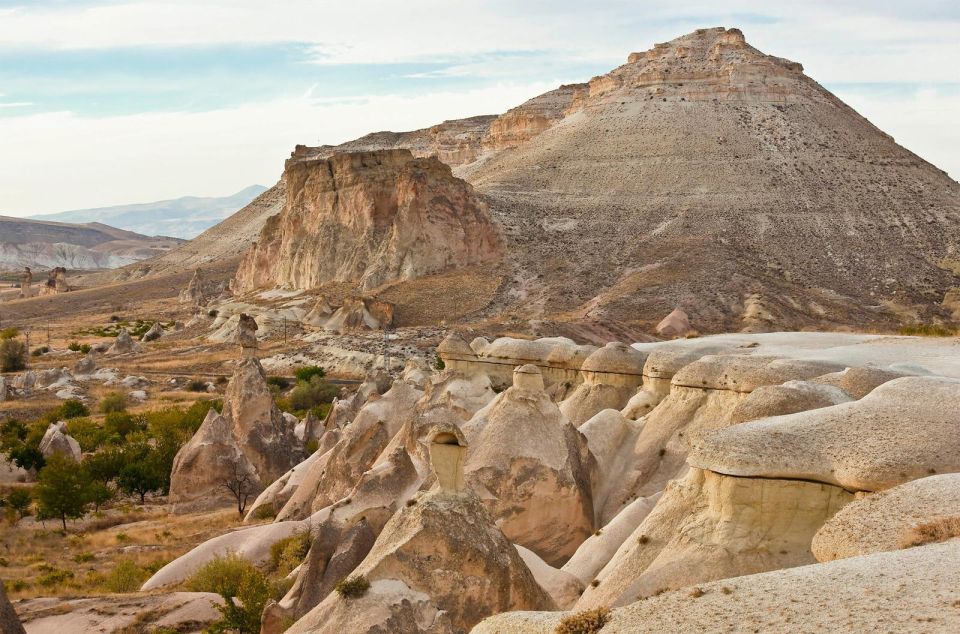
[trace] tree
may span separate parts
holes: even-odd
[[[0,339],[0,371],[5,372],[12,372],[22,370],[26,367],[27,349],[25,342],[14,338],[8,338],[4,339]]]
[[[257,491],[257,482],[253,475],[247,467],[242,465],[238,462],[234,462],[233,466],[232,473],[223,484],[226,489],[230,491],[237,503],[238,513],[242,516],[250,496]]]
[[[101,506],[109,501],[113,498],[114,492],[104,482],[98,481],[92,481],[89,486],[88,491],[90,501],[93,503],[95,512],[99,513]]]
[[[289,398],[291,407],[295,410],[307,410],[322,404],[332,402],[333,398],[338,394],[338,388],[328,382],[320,376],[313,376],[308,382],[300,381],[296,387],[290,393]]]
[[[308,365],[298,369],[293,373],[298,381],[308,383],[316,376],[321,378],[325,377],[325,372],[322,367],[314,365]]]
[[[15,488],[8,496],[6,500],[7,505],[17,513],[18,519],[23,519],[29,512],[29,508],[32,502],[32,497],[28,489],[21,488]]]
[[[158,469],[158,462],[155,452],[150,452],[143,459],[128,463],[121,470],[117,479],[117,486],[126,493],[139,495],[141,505],[145,503],[145,497],[148,492],[161,490],[164,478]]]
[[[89,479],[85,470],[77,463],[61,454],[52,454],[40,472],[35,490],[39,511],[38,515],[41,519],[56,518],[61,519],[63,530],[66,531],[66,519],[83,518],[89,506]]]

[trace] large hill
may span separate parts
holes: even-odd
[[[169,236],[188,239],[196,236],[208,228],[220,222],[251,202],[256,197],[268,188],[258,185],[252,185],[230,196],[218,197],[204,197],[188,196],[156,202],[67,211],[33,217],[33,219],[77,223],[98,222],[147,235]]]
[[[340,146],[297,147],[287,167],[304,161],[320,166],[322,158],[343,151],[409,148],[416,155],[436,154],[482,194],[506,243],[505,257],[491,274],[503,279],[480,318],[609,321],[649,326],[680,305],[700,330],[830,327],[887,328],[914,321],[949,317],[941,303],[949,289],[960,284],[960,186],[943,171],[914,155],[803,73],[801,64],[764,54],[747,44],[739,29],[701,29],[628,58],[628,63],[587,83],[562,86],[497,117],[473,117],[410,133],[377,133]],[[268,208],[261,203],[243,214],[265,221]],[[275,195],[299,201],[303,193],[288,190]],[[272,199],[271,210],[286,204]]]
[[[70,269],[106,269],[119,267],[170,252],[183,243],[180,239],[161,237],[150,237],[98,223],[76,224],[33,220],[0,216],[0,270],[16,270],[28,266],[35,269],[47,269],[61,266]]]

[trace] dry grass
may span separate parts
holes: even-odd
[[[610,612],[609,608],[603,607],[575,613],[566,617],[560,622],[555,630],[556,634],[595,634],[601,631],[610,619]]]
[[[953,516],[949,517],[940,517],[914,526],[907,530],[900,540],[900,547],[905,548],[940,542],[960,536],[960,516]]]
[[[235,511],[228,509],[202,514],[175,516],[168,514],[163,506],[112,508],[99,516],[72,523],[67,535],[28,518],[13,526],[3,526],[0,530],[0,557],[5,565],[0,568],[0,576],[4,581],[12,598],[51,596],[97,595],[132,587],[130,579],[141,581],[165,564],[199,544],[240,524]]]

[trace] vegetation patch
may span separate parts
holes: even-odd
[[[359,598],[364,596],[371,586],[369,582],[363,575],[355,575],[346,578],[337,583],[335,587],[336,592],[341,596],[345,598]]]
[[[567,616],[560,622],[555,630],[556,634],[595,634],[600,631],[608,622],[610,618],[610,608],[602,607],[594,609],[580,612]]]
[[[960,536],[960,516],[948,516],[934,519],[914,526],[908,530],[900,540],[901,547],[905,548],[941,542]]]

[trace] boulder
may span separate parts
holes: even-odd
[[[77,361],[74,366],[74,374],[79,375],[88,375],[93,374],[96,370],[96,361],[92,354],[88,354]]]
[[[354,633],[359,634],[392,631],[414,634],[422,632],[443,633],[466,632],[488,615],[511,610],[554,609],[554,603],[538,584],[518,553],[497,528],[484,506],[473,494],[438,489],[417,498],[414,504],[402,507],[387,523],[369,553],[351,574],[365,578],[371,585],[362,598],[350,599],[333,592],[288,630],[288,634]]]
[[[258,341],[256,333],[259,327],[255,319],[246,313],[240,313],[236,318],[232,341],[241,347],[241,356],[245,358],[255,356],[258,345]]]
[[[694,442],[690,456],[691,465],[735,476],[802,479],[833,484],[850,490],[878,491],[931,474],[960,471],[960,421],[956,413],[960,408],[960,381],[934,377],[903,377],[884,383],[858,401],[782,416],[761,419],[718,431]]]
[[[953,525],[952,536],[960,536],[960,472],[931,476],[908,482],[886,490],[861,497],[847,505],[823,525],[814,537],[811,548],[818,561],[822,562],[909,547],[920,543],[925,529],[935,532],[938,525],[948,526],[952,520]],[[946,531],[945,536],[952,532]]]
[[[656,326],[655,331],[659,336],[667,338],[679,338],[695,332],[690,323],[689,316],[681,308],[677,307],[661,321]]]
[[[201,270],[198,268],[194,270],[194,274],[188,284],[187,288],[181,291],[178,298],[181,303],[189,303],[198,307],[204,305],[206,300],[203,287],[203,280]]]
[[[162,337],[164,333],[163,327],[159,322],[155,322],[147,332],[141,337],[141,341],[148,342],[156,340]]]
[[[123,327],[113,343],[108,349],[106,354],[111,355],[116,355],[140,352],[142,348],[139,343],[135,342],[126,328]]]
[[[843,389],[827,384],[821,384],[814,381],[788,381],[780,385],[761,386],[751,392],[735,406],[728,419],[731,425],[767,417],[795,413],[835,405],[853,400]]]
[[[61,454],[77,462],[81,462],[82,454],[79,443],[67,433],[67,423],[63,421],[59,421],[50,424],[47,429],[39,445],[39,450],[46,459],[55,454]]]
[[[551,598],[559,609],[567,609],[575,603],[584,590],[584,585],[577,577],[566,571],[552,567],[541,559],[537,554],[519,545],[513,545],[538,584]]]
[[[480,497],[508,539],[535,552],[552,566],[562,564],[594,529],[594,511],[590,487],[596,467],[586,441],[573,425],[567,421],[545,392],[541,372],[536,365],[524,365],[515,369],[513,386],[499,395],[462,426],[470,447],[465,470],[468,483]]]

